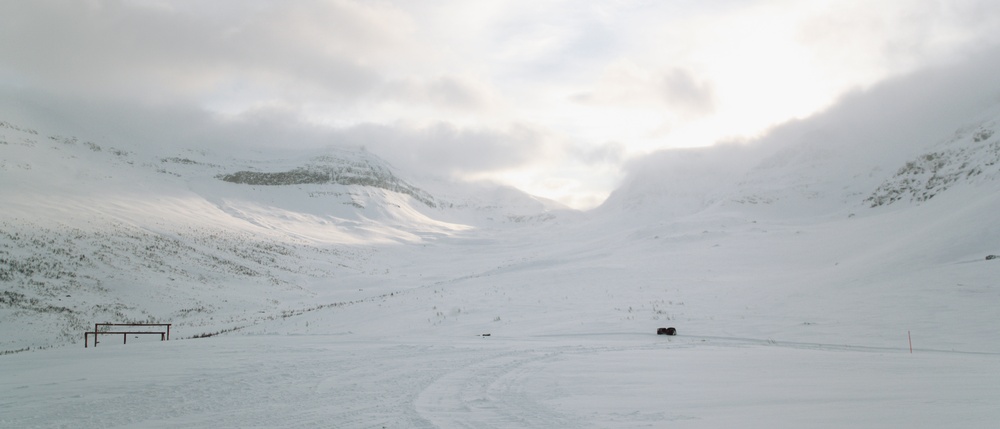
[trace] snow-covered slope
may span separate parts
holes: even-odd
[[[78,342],[85,328],[100,320],[141,321],[173,321],[193,336],[271,319],[287,312],[333,302],[314,302],[313,283],[335,281],[346,289],[366,286],[388,264],[373,261],[385,252],[375,246],[424,245],[430,240],[458,236],[474,228],[507,228],[554,221],[557,211],[519,191],[481,185],[472,190],[457,186],[435,185],[450,192],[446,198],[436,197],[396,175],[390,165],[366,151],[333,148],[279,158],[272,153],[247,152],[237,158],[200,150],[181,150],[166,155],[153,152],[139,144],[116,146],[40,132],[29,127],[0,121],[0,195],[4,209],[0,215],[0,319],[4,332],[0,337],[0,350],[18,350]],[[503,196],[503,200],[491,199],[489,193]]]

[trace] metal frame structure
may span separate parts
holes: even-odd
[[[99,342],[98,335],[119,334],[123,334],[123,344],[127,344],[127,335],[146,335],[159,334],[161,337],[161,341],[169,341],[171,324],[130,323],[95,323],[95,329],[91,332],[85,332],[85,348],[89,348],[89,336],[94,335],[94,346],[96,347]],[[134,331],[130,330],[124,331],[100,331],[101,326],[110,327],[166,327],[165,331]]]

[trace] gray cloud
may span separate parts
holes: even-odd
[[[515,168],[539,161],[550,149],[544,132],[527,125],[516,124],[500,129],[476,128],[460,128],[444,121],[431,126],[416,129],[397,126],[373,125],[362,125],[338,131],[338,138],[350,144],[363,146],[398,165],[432,174],[446,175],[489,172]]]
[[[674,68],[663,73],[660,87],[664,102],[670,107],[679,107],[680,111],[695,115],[701,115],[710,113],[714,110],[715,96],[712,86],[707,82],[697,80],[690,72],[678,68]]]
[[[466,80],[453,76],[441,76],[430,80],[416,79],[401,79],[388,82],[380,88],[378,98],[382,100],[442,108],[447,110],[464,111],[476,111],[488,108],[491,103],[491,97],[485,90]]]
[[[471,174],[512,169],[539,162],[555,151],[546,133],[530,125],[518,124],[494,128],[467,128],[444,122],[424,127],[415,127],[399,124],[387,125],[367,123],[341,128],[334,128],[302,122],[300,112],[293,106],[274,104],[248,110],[234,117],[223,117],[189,104],[143,104],[130,101],[96,100],[85,97],[71,97],[33,90],[0,88],[0,120],[5,120],[53,133],[110,143],[149,148],[152,153],[167,154],[174,150],[190,148],[227,151],[282,149],[319,149],[329,146],[362,147],[411,173],[441,176]]]
[[[583,182],[582,177],[603,174],[605,184],[629,153],[677,143],[672,136],[701,135],[697,126],[718,118],[749,117],[730,110],[766,109],[768,103],[732,103],[747,76],[713,68],[726,54],[733,36],[724,24],[764,11],[803,29],[792,43],[816,55],[804,60],[825,80],[810,97],[826,102],[833,92],[959,57],[983,41],[999,41],[1000,8],[988,0],[892,0],[882,3],[847,1],[826,7],[790,2],[787,13],[772,3],[731,1],[684,4],[643,1],[565,3],[516,0],[479,5],[453,0],[438,2],[335,0],[37,0],[6,2],[0,18],[0,120],[22,117],[50,124],[46,129],[140,142],[150,146],[318,147],[344,144],[365,147],[401,167],[449,174],[468,175],[534,167],[521,176],[543,177],[542,169]],[[779,120],[797,112],[780,111],[765,120]],[[790,91],[779,82],[768,95]],[[759,43],[748,48],[766,51],[775,46]],[[759,63],[758,72],[774,64]]]
[[[884,154],[899,153],[901,148],[916,148],[940,142],[950,137],[958,127],[979,118],[988,108],[1000,105],[1000,82],[993,77],[1000,64],[1000,46],[985,47],[961,62],[945,66],[932,67],[888,80],[865,90],[858,90],[845,94],[833,106],[807,119],[791,122],[776,128],[757,141],[758,145],[779,147],[800,144],[804,141],[813,141],[859,161],[874,163]]]
[[[232,2],[215,13],[201,11],[201,2],[170,2],[159,8],[138,2],[99,0],[88,2],[41,0],[8,4],[0,18],[0,69],[33,85],[92,96],[164,99],[179,95],[204,96],[235,80],[266,91],[280,91],[286,96],[349,98],[372,91],[384,78],[376,69],[381,60],[404,55],[406,18],[390,9],[382,10],[344,1],[312,2],[257,2],[251,7],[234,7]]]
[[[678,210],[694,210],[730,190],[739,181],[754,180],[766,189],[778,187],[815,186],[821,189],[823,184],[832,180],[851,184],[857,188],[833,187],[846,193],[869,192],[895,168],[954,136],[956,131],[996,113],[1000,107],[1000,82],[993,77],[1000,66],[1000,46],[981,50],[964,62],[944,67],[930,68],[885,81],[866,90],[858,90],[845,95],[829,108],[811,117],[782,124],[759,138],[702,148],[662,150],[630,161],[626,166],[627,173],[623,184],[607,201],[626,206],[656,199]]]

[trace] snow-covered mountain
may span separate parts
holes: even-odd
[[[573,211],[510,188],[486,184],[433,184],[442,196],[436,196],[398,176],[389,164],[367,151],[333,148],[281,157],[271,153],[246,153],[236,158],[193,148],[165,154],[153,153],[138,144],[117,146],[41,132],[26,126],[5,121],[0,122],[0,176],[4,209],[0,221],[0,279],[3,283],[0,312],[3,328],[0,350],[9,351],[79,342],[80,333],[97,320],[146,321],[172,320],[208,332],[276,317],[284,311],[315,307],[308,284],[334,278],[366,285],[384,264],[373,261],[377,245],[397,243],[417,247],[476,228],[511,228],[554,222],[559,214],[570,216]],[[211,288],[210,300],[202,295]]]
[[[991,429],[1000,426],[1000,107],[1000,0],[444,1],[368,0],[0,0],[0,429],[315,429],[843,429]],[[580,212],[510,186],[470,178],[495,178],[596,208]]]
[[[583,214],[509,188],[412,178],[368,152],[338,148],[306,152],[246,152],[236,156],[189,148],[156,153],[140,144],[119,144],[55,135],[22,123],[0,122],[0,346],[2,373],[15,375],[0,383],[0,403],[15,405],[0,417],[0,426],[110,426],[564,427],[633,427],[668,422],[699,427],[732,427],[760,421],[771,427],[808,427],[820,419],[837,427],[909,423],[987,427],[995,421],[1000,333],[994,327],[1000,231],[994,218],[1000,210],[1000,110],[995,103],[954,103],[932,91],[921,96],[889,86],[849,97],[824,114],[778,127],[762,139],[707,148],[665,151],[632,161],[627,178],[601,207]],[[99,352],[79,344],[94,322],[172,322],[174,339],[225,337],[160,344],[104,340]],[[653,334],[659,326],[677,326],[680,336],[663,340]]]
[[[975,258],[999,251],[970,217],[985,216],[996,206],[1000,172],[1000,121],[993,108],[937,134],[950,137],[907,144],[876,142],[884,130],[853,134],[854,142],[839,143],[839,133],[829,133],[811,123],[792,123],[759,143],[661,152],[636,161],[626,182],[601,207],[588,214],[577,213],[507,187],[430,181],[428,190],[399,176],[389,164],[366,151],[334,148],[282,157],[272,153],[246,153],[238,158],[190,148],[166,155],[142,152],[141,146],[119,147],[41,132],[23,125],[0,121],[4,208],[0,249],[4,351],[79,342],[81,333],[96,320],[176,322],[183,333],[196,335],[243,327],[310,308],[339,303],[324,293],[330,280],[362,290],[376,284],[391,292],[423,284],[389,274],[405,260],[436,259],[436,254],[413,256],[429,248],[464,242],[498,243],[496,237],[543,236],[556,230],[630,248],[629,239],[685,235],[709,222],[724,228],[765,228],[761,224],[796,222],[808,225],[862,217],[877,222],[909,216],[938,226],[924,231],[925,239],[943,246],[957,237],[979,237],[960,258]],[[886,231],[880,237],[902,243],[918,232]],[[529,255],[557,244],[529,240]],[[904,203],[907,209],[891,218],[880,217],[884,211]],[[973,207],[959,215],[937,213],[964,205]],[[345,294],[344,298],[371,298],[371,293]],[[845,255],[854,246],[838,243]],[[884,252],[910,251],[889,246]],[[933,199],[945,202],[924,208]]]

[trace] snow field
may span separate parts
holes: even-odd
[[[354,301],[285,318],[259,319],[230,334],[206,339],[119,343],[117,336],[105,337],[99,348],[65,347],[0,357],[0,427],[147,428],[197,427],[480,428],[577,427],[927,427],[990,427],[1000,416],[1000,340],[990,326],[996,264],[973,256],[988,248],[914,245],[943,231],[976,231],[972,222],[994,207],[984,203],[980,208],[921,229],[900,227],[901,214],[817,221],[757,222],[729,215],[695,222],[624,226],[594,234],[587,225],[455,235],[420,246],[389,245],[375,248],[366,265],[387,268],[372,275],[309,279],[307,298],[285,292],[290,307]],[[654,336],[658,326],[677,326],[679,337]],[[213,288],[192,299],[217,304]],[[915,353],[909,354],[906,331],[913,332]],[[198,332],[180,326],[174,338]],[[227,310],[239,312],[239,302],[230,302]],[[946,210],[929,204],[920,210]]]
[[[109,341],[96,349],[66,349],[8,356],[2,362],[5,376],[0,384],[0,423],[3,427],[144,428],[208,427],[468,428],[559,427],[758,427],[990,427],[996,420],[996,398],[1000,397],[1000,355],[865,349],[713,338],[661,337],[650,334],[586,334],[537,337],[402,337],[375,339],[346,335],[249,335],[120,346]]]

